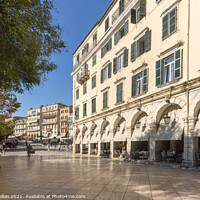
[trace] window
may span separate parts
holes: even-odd
[[[112,38],[110,38],[109,42],[103,47],[101,49],[101,58],[103,58],[106,53],[112,49]]]
[[[97,34],[96,32],[93,36],[93,46],[94,48],[97,44]]]
[[[79,107],[76,107],[75,112],[75,119],[78,120],[79,118]]]
[[[119,3],[119,16],[124,10],[124,0],[120,0]]]
[[[158,60],[156,63],[156,86],[158,86],[162,84],[170,82],[176,79],[181,78],[182,66],[182,50],[179,49],[167,57],[161,60]]]
[[[96,97],[92,99],[92,113],[95,113],[96,111]]]
[[[76,78],[77,76],[77,82],[79,79],[79,73],[77,73]]]
[[[105,32],[108,30],[109,26],[109,16],[105,21]]]
[[[77,63],[79,63],[79,59],[81,58],[79,58],[80,56],[78,53],[77,58]]]
[[[61,113],[64,113],[64,110],[62,110]]]
[[[141,94],[148,91],[148,69],[145,69],[145,70],[136,75],[132,76],[132,95],[130,96],[134,97],[133,96]]]
[[[87,83],[84,83],[83,86],[83,95],[87,93]]]
[[[103,109],[107,108],[108,106],[108,92],[104,92],[103,95]]]
[[[121,83],[117,85],[117,90],[116,97],[117,95],[116,99],[116,103],[119,103],[123,101],[123,83]]]
[[[135,24],[139,22],[141,20],[146,16],[146,0],[140,0],[138,6],[139,7],[135,9],[131,9],[131,23]]]
[[[76,89],[76,99],[79,99],[79,89],[80,88]]]
[[[64,122],[62,122],[61,124],[62,128],[64,126]]]
[[[116,74],[117,72],[118,71],[122,69],[123,68],[128,66],[128,49],[125,49],[123,53],[124,54],[122,54],[119,56],[113,59],[113,73]]]
[[[96,74],[92,76],[92,89],[96,87]]]
[[[87,43],[82,50],[82,56],[83,56],[89,52],[89,43]]]
[[[95,66],[96,64],[96,54],[92,59],[92,66]]]
[[[65,119],[68,119],[68,116],[65,116]]]
[[[177,9],[176,7],[173,9],[164,16],[162,22],[162,38],[163,40],[175,32],[176,32],[176,23],[177,19],[176,18]]]
[[[133,43],[131,45],[131,61],[133,62],[135,59],[151,49],[151,31],[148,29],[147,29],[142,37]]]
[[[87,115],[87,103],[84,103],[83,106],[83,117]]]
[[[106,67],[101,70],[101,83],[102,83],[106,80],[111,77],[111,64],[112,66],[111,61]]]
[[[62,116],[61,119],[62,121],[64,118],[64,116]]]
[[[68,109],[67,110],[66,108],[65,113],[68,113]]]
[[[119,40],[125,36],[128,32],[128,20],[127,20],[122,28],[114,34],[114,44],[116,45],[119,41]]]

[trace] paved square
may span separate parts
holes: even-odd
[[[18,195],[23,195],[23,199],[28,199],[25,195],[50,195],[50,199],[62,199],[66,196],[52,196],[55,195],[81,195],[87,199],[130,200],[152,200],[150,199],[159,200],[182,200],[200,200],[200,170],[184,169],[180,169],[161,166],[147,165],[142,165],[107,159],[103,158],[89,157],[86,155],[73,154],[65,152],[38,152],[29,159],[27,157],[24,151],[15,155],[12,153],[8,153],[4,156],[0,156],[0,195]],[[0,196],[0,199],[5,199],[1,196]]]

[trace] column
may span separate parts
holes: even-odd
[[[156,142],[155,138],[157,130],[157,128],[156,123],[152,123],[151,125],[150,123],[149,136],[149,154],[150,152],[149,157],[149,161],[151,162],[155,162],[156,158]]]
[[[184,121],[184,149],[183,164],[186,166],[190,166],[195,164],[195,153],[194,136],[193,128],[194,124],[194,118],[192,117],[187,118],[189,119],[185,118]]]
[[[81,140],[80,147],[80,154],[83,154],[83,145]]]
[[[111,137],[110,144],[110,158],[113,158],[114,156],[114,147],[113,134],[113,130],[114,129],[110,130]]]
[[[127,141],[127,145],[126,150],[129,156],[131,156],[131,126],[127,127],[126,128],[126,133]]]
[[[101,154],[101,140],[99,138],[98,143],[98,156],[102,155]]]
[[[91,155],[91,145],[89,140],[88,143],[88,155]]]

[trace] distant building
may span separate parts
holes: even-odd
[[[39,108],[32,108],[28,110],[27,121],[27,136],[31,139],[36,140],[34,139],[39,139],[41,136],[41,107]]]
[[[27,118],[25,117],[20,117],[22,118],[17,118],[15,122],[15,126],[13,132],[14,136],[19,137],[25,135],[27,131],[27,122],[26,124]]]
[[[66,106],[68,107],[64,107],[60,109],[60,137],[65,139],[66,140],[72,141],[73,133],[72,123],[73,119],[73,106]]]
[[[63,109],[61,108],[66,107],[66,105],[62,103],[57,103],[50,105],[42,106],[41,110],[42,126],[42,136],[48,138],[58,138],[56,137],[60,136],[60,109]]]

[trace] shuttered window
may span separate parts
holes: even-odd
[[[83,117],[87,115],[87,103],[84,103],[83,106]]]
[[[133,62],[136,58],[136,42],[135,42],[131,44],[131,61]]]
[[[92,78],[92,89],[96,87],[96,76],[95,74]]]
[[[116,74],[117,72],[117,58],[114,58],[113,61],[113,74]]]
[[[92,113],[95,113],[96,111],[96,97],[92,99]]]
[[[138,74],[133,76],[132,77],[132,91],[131,93],[132,97],[136,95],[138,95],[148,91],[148,69],[146,69],[144,70]]]
[[[170,82],[174,80],[182,77],[182,49],[179,49],[172,54],[165,58],[156,62],[156,81],[156,86],[158,86],[162,84]]]
[[[96,54],[92,59],[92,66],[95,66],[96,64]]]
[[[75,112],[75,119],[78,120],[79,118],[79,107],[76,107]]]
[[[103,95],[103,109],[107,108],[108,106],[108,92],[104,92]]]
[[[176,7],[173,9],[164,16],[162,20],[162,38],[163,40],[175,32],[176,32],[177,20],[177,7]]]
[[[119,40],[125,36],[126,34],[127,36],[128,30],[128,20],[127,20],[122,28],[115,33],[114,36],[114,45],[116,45],[119,41]]]
[[[132,24],[136,24],[136,10],[135,9],[131,9],[131,22]]]
[[[76,99],[79,99],[79,89],[76,89]]]
[[[108,30],[109,26],[109,17],[108,17],[105,22],[105,32]]]
[[[116,99],[116,103],[119,103],[123,101],[123,83],[122,83],[118,85],[117,86],[117,90]]]
[[[101,58],[103,58],[106,53],[112,49],[112,38],[110,38],[108,42],[105,46],[101,48]]]
[[[101,83],[102,83],[109,78],[111,78],[111,72],[112,68],[111,70],[112,65],[111,61],[108,65],[101,70]]]
[[[120,0],[119,3],[119,16],[124,10],[124,0]]]
[[[83,86],[83,95],[87,93],[87,83],[84,83]]]

